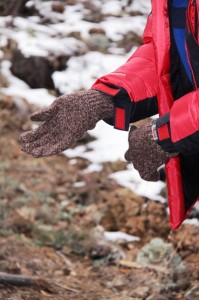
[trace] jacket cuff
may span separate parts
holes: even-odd
[[[129,126],[131,122],[131,116],[133,107],[133,103],[125,89],[122,88],[114,85],[113,86],[109,85],[105,85],[102,83],[95,83],[91,88],[107,94],[113,97],[112,100],[115,107],[115,111],[114,118],[104,119],[104,121],[110,125],[114,126],[114,128],[125,131],[129,131]]]
[[[163,116],[157,119],[156,122],[156,126],[157,142],[161,147],[164,151],[171,153],[176,153],[177,151],[177,150],[174,143],[171,141],[170,122],[170,113],[168,113]]]

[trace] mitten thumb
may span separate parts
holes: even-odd
[[[128,137],[129,144],[129,148],[124,155],[124,157],[128,162],[132,162],[132,160],[131,147],[133,147],[131,141],[132,136],[132,132],[133,132],[138,128],[135,126],[131,126]]]
[[[34,113],[30,116],[30,120],[33,121],[40,122],[44,122],[50,119],[56,114],[58,110],[58,106],[54,105],[54,102],[51,106],[44,108]]]

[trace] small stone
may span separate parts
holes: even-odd
[[[174,267],[170,270],[170,275],[172,280],[174,284],[174,288],[173,289],[174,291],[185,290],[189,287],[190,283],[189,278],[190,278],[189,273],[187,269],[183,263],[179,263],[179,265]]]
[[[172,244],[164,242],[162,239],[158,238],[154,238],[139,251],[137,255],[136,262],[142,264],[142,265],[155,264],[161,264],[165,265],[168,263],[169,259],[172,254],[173,247]]]
[[[66,276],[69,276],[71,272],[71,270],[69,270],[66,266],[63,270],[63,274]]]
[[[106,31],[102,28],[92,28],[89,30],[89,34],[92,34],[90,35],[95,34],[100,34],[105,35],[106,33]]]
[[[93,33],[87,41],[87,44],[90,50],[95,51],[102,51],[102,52],[107,50],[110,45],[110,40],[109,42],[108,36],[107,38],[104,34],[94,33]]]
[[[133,297],[137,297],[143,299],[144,299],[148,296],[150,292],[150,288],[145,286],[141,287],[143,286],[140,286],[138,287],[134,290],[133,290],[131,294]]]
[[[62,13],[64,12],[65,8],[63,4],[64,3],[58,2],[53,2],[51,8],[52,6],[52,11],[59,13],[63,14]]]
[[[53,243],[54,241],[54,234],[52,230],[52,227],[47,225],[35,225],[33,228],[32,235],[34,240],[38,241],[43,244],[49,243]]]
[[[79,40],[82,40],[81,32],[79,31],[73,31],[69,33],[68,32],[67,37],[72,37]]]
[[[93,259],[97,259],[105,257],[109,255],[111,251],[111,248],[109,246],[105,245],[96,245],[92,247],[89,252],[89,257]]]

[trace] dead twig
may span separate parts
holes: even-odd
[[[81,292],[80,291],[66,286],[64,286],[58,283],[54,283],[55,285],[70,292],[77,293]]]
[[[56,251],[56,254],[61,258],[62,258],[63,261],[67,267],[71,271],[75,268],[73,264],[64,254],[59,251]]]
[[[80,291],[73,288],[68,287],[64,285],[58,284],[60,283],[52,282],[48,281],[36,276],[32,276],[15,274],[10,274],[2,272],[0,272],[0,284],[6,285],[19,286],[25,286],[27,287],[36,286],[52,293],[56,291],[54,289],[53,291],[53,286],[56,286],[65,290],[75,293],[79,293]]]
[[[10,274],[2,272],[0,272],[0,284],[5,284],[17,286],[32,286],[36,285],[38,286],[42,286],[42,287],[48,283],[44,281],[44,280],[36,276],[32,276],[15,274]]]
[[[128,268],[143,269],[147,269],[153,271],[159,272],[161,273],[168,274],[168,269],[166,267],[155,265],[147,264],[149,265],[142,265],[138,263],[131,261],[129,261],[121,260],[119,263],[120,266]]]

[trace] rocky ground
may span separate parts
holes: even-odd
[[[170,233],[168,216],[166,212],[166,205],[138,196],[126,188],[120,186],[107,176],[114,171],[126,168],[126,163],[119,161],[105,164],[101,172],[84,173],[90,162],[77,156],[75,164],[63,154],[48,158],[35,159],[21,152],[17,140],[21,131],[31,127],[27,117],[32,112],[32,107],[23,100],[15,99],[1,94],[0,105],[1,109],[0,166],[0,271],[6,273],[39,277],[39,279],[27,286],[18,287],[16,282],[2,281],[2,273],[0,273],[0,291],[1,299],[89,299],[93,300],[102,299],[126,300],[135,299],[196,299],[199,292],[198,279],[199,244],[198,240],[199,228],[191,225],[183,225],[179,230]],[[140,241],[129,242],[123,239],[112,242],[104,235],[105,231],[122,231],[132,235],[140,237]],[[91,137],[87,137],[81,142],[85,143]],[[85,181],[85,185],[80,184]]]
[[[0,98],[0,299],[13,300],[29,299],[78,300],[139,300],[194,300],[199,298],[199,271],[198,267],[199,257],[199,227],[186,224],[174,232],[170,232],[167,204],[152,201],[147,198],[139,196],[114,181],[109,175],[115,172],[127,168],[127,164],[122,161],[104,163],[101,171],[88,173],[84,171],[91,164],[88,160],[78,157],[72,160],[66,156],[60,155],[47,158],[35,159],[21,152],[18,143],[19,134],[23,131],[30,129],[32,125],[29,120],[29,116],[36,108],[24,99],[16,96],[11,97],[1,93]],[[16,43],[10,40],[3,49],[4,55],[2,61],[6,59],[12,61],[13,74],[18,69],[17,64],[22,54],[16,53]],[[24,11],[24,4],[28,1],[19,1],[19,7],[14,6],[14,12],[11,0],[9,6],[4,7],[3,14],[30,14],[30,9]],[[120,231],[136,237],[129,242],[123,235],[113,240],[111,233]],[[64,10],[63,2],[54,2],[53,10],[61,14]],[[67,58],[63,57],[53,60],[51,67],[61,68],[58,62],[64,64]],[[0,86],[5,87],[9,85],[5,76],[0,73]],[[79,142],[85,145],[94,137],[87,135]],[[129,40],[133,38],[125,35],[127,51]],[[198,212],[193,210],[191,217],[198,217]],[[101,19],[101,15],[96,12],[95,20]],[[73,5],[76,1],[67,1],[67,5]],[[31,14],[38,14],[37,10],[32,8]],[[60,94],[52,87],[51,93]],[[100,37],[104,36],[104,32],[97,32]],[[53,83],[44,77],[44,82]],[[37,86],[42,81],[40,77],[39,83],[34,81]],[[35,56],[31,63],[35,62]],[[167,193],[163,190],[162,195]],[[17,60],[15,55],[19,55]]]

